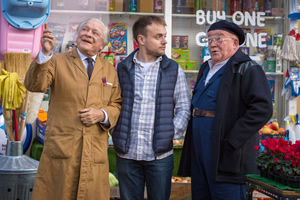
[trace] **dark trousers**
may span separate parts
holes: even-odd
[[[147,190],[147,196],[149,200],[167,200],[170,198],[171,188],[171,182],[173,166],[173,154],[163,159],[151,161],[139,161],[121,158],[116,155],[116,162],[118,174],[120,193],[120,200],[140,200],[144,199],[144,193],[145,183]]]
[[[210,163],[212,158],[211,155],[211,149],[213,148],[211,145],[211,136],[210,131],[205,131],[207,132],[197,135],[192,138],[197,141],[192,144],[191,158],[192,182],[191,184],[192,188],[192,199],[195,200],[246,200],[246,188],[245,184],[238,184],[224,183],[216,182],[211,180],[210,171]]]

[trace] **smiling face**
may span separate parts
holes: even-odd
[[[220,43],[215,40],[217,39],[213,39],[211,43],[208,43],[209,50],[212,62],[214,64],[222,62],[233,56],[239,48],[239,42],[236,35],[235,35],[223,30],[213,30],[208,32],[208,36],[210,39],[210,37],[214,38],[215,37],[228,38],[228,40],[224,40],[220,42]]]
[[[138,35],[138,40],[141,52],[145,53],[145,55],[152,59],[149,60],[155,60],[160,56],[164,55],[165,53],[166,43],[167,45],[166,36],[167,32],[165,26],[160,24],[153,23],[153,24],[146,26],[146,34],[144,35]]]
[[[88,20],[83,26],[81,30],[80,30],[76,40],[77,46],[80,52],[86,56],[90,57],[95,55],[101,51],[105,46],[103,39],[104,28],[105,28],[102,23],[96,20]]]

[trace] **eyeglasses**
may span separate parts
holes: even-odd
[[[223,41],[228,40],[233,40],[236,38],[229,38],[215,37],[207,37],[203,39],[203,42],[211,44],[213,41],[214,40],[215,40],[217,44],[222,44]]]

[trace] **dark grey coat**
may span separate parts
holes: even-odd
[[[211,172],[211,176],[214,181],[220,182],[237,183],[241,184],[245,183],[245,174],[254,173],[258,170],[254,160],[258,152],[254,149],[254,145],[258,145],[258,130],[271,118],[273,110],[271,94],[265,74],[261,66],[252,60],[239,49],[231,59],[224,70],[217,95],[217,100],[215,122],[213,131],[212,152]],[[191,119],[187,130],[179,168],[178,175],[183,176],[191,176],[191,149],[192,119]],[[202,75],[205,68],[208,67],[208,62],[205,62],[199,71],[195,88]]]

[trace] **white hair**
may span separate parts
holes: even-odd
[[[108,32],[108,28],[100,19],[96,18],[90,18],[88,19],[87,19],[80,23],[77,28],[77,35],[79,35],[79,33],[83,27],[88,21],[95,20],[99,22],[103,25],[104,29],[103,36],[103,42],[105,45],[105,46],[107,45],[109,41]]]

